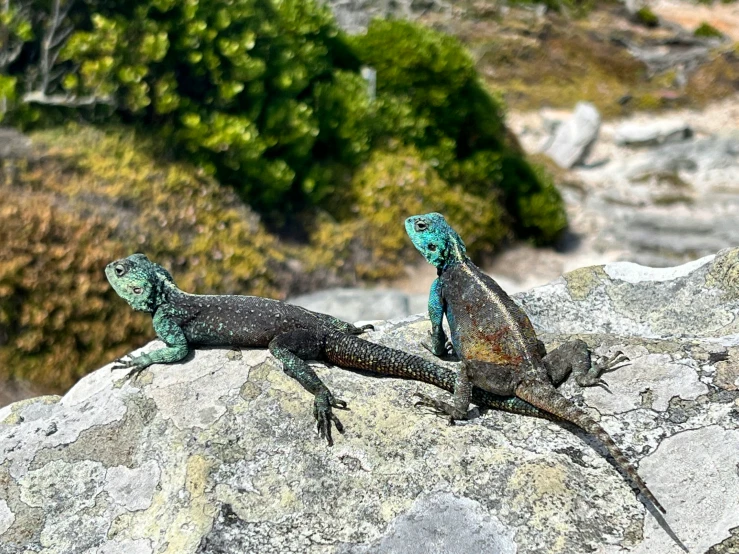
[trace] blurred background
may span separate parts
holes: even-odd
[[[108,286],[102,270],[109,261],[139,251],[170,269],[181,288],[190,292],[256,294],[286,299],[351,320],[396,317],[423,311],[434,271],[413,249],[401,226],[405,216],[431,211],[443,212],[465,240],[471,257],[511,292],[542,284],[573,268],[620,259],[656,266],[676,265],[739,244],[739,2],[728,0],[582,1],[304,0],[3,0],[0,4],[0,406],[28,396],[63,392],[85,374],[155,337],[149,315],[134,313]]]

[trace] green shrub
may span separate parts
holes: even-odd
[[[494,195],[482,197],[473,194],[458,186],[450,186],[442,180],[429,162],[422,160],[418,151],[411,147],[392,151],[375,151],[368,162],[353,176],[348,193],[353,199],[346,205],[354,217],[341,223],[327,216],[317,222],[311,235],[313,252],[306,256],[309,271],[325,268],[354,275],[359,279],[386,279],[400,277],[405,265],[415,260],[414,249],[404,230],[404,220],[410,215],[435,211],[443,213],[465,239],[469,252],[472,256],[491,251],[492,245],[499,244],[508,234],[506,215]]]
[[[64,86],[79,96],[94,94],[116,98],[119,113],[129,121],[159,129],[192,161],[223,182],[235,186],[254,208],[267,212],[298,208],[325,194],[315,166],[361,162],[369,147],[366,87],[357,72],[359,63],[345,43],[328,8],[311,0],[202,0],[198,2],[176,2],[172,0],[150,0],[132,5],[121,0],[93,5],[89,30],[73,33],[61,56],[79,65],[79,71],[68,75]]]
[[[542,174],[534,171],[514,145],[508,144],[503,123],[503,111],[500,102],[488,93],[478,76],[471,57],[456,38],[404,21],[374,20],[365,35],[354,36],[353,43],[362,61],[377,69],[378,100],[389,108],[378,109],[386,118],[378,118],[378,125],[385,124],[384,135],[395,137],[418,148],[421,157],[431,163],[444,181],[479,197],[500,201],[508,211],[513,227],[519,235],[541,243],[551,242],[566,224],[562,201]],[[544,198],[552,204],[544,207]]]
[[[713,38],[722,38],[723,34],[717,29],[711,25],[706,22],[702,22],[699,27],[695,29],[694,34],[696,37]]]
[[[156,161],[151,157],[152,141],[128,131],[101,131],[85,127],[74,127],[35,134],[33,140],[50,145],[41,160],[19,169],[15,184],[0,184],[0,244],[0,333],[9,339],[0,349],[0,365],[5,377],[19,377],[59,391],[68,387],[89,370],[135,348],[154,336],[149,317],[134,313],[110,288],[102,272],[107,262],[140,250],[171,269],[183,290],[219,293],[247,293],[275,296],[285,292],[281,277],[287,274],[284,249],[264,229],[231,189],[221,186],[189,165]]]
[[[659,26],[659,18],[648,6],[644,6],[635,12],[634,16],[636,21],[641,24],[647,27],[653,28]]]

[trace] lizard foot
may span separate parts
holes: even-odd
[[[115,365],[111,366],[111,371],[119,369],[131,368],[129,372],[124,376],[124,380],[132,379],[132,377],[134,381],[138,376],[147,366],[142,366],[138,364],[133,360],[127,360],[120,358],[115,360]]]
[[[455,351],[451,340],[447,340],[442,351],[438,352],[429,344],[425,342],[421,343],[421,346],[435,356],[441,359],[453,361],[458,361],[459,359]]]
[[[374,325],[370,324],[366,324],[359,327],[359,328],[362,332],[367,331],[374,331],[375,329]]]
[[[607,384],[601,377],[604,373],[608,373],[613,371],[628,364],[629,358],[619,351],[614,354],[611,358],[605,357],[593,364],[589,371],[585,374],[579,375],[575,379],[578,385],[585,387],[599,386],[610,392]]]
[[[326,439],[329,447],[334,445],[331,432],[332,424],[336,427],[337,431],[342,434],[344,433],[344,428],[338,417],[332,412],[332,408],[335,408],[348,410],[346,401],[335,399],[331,393],[327,391],[325,392],[316,394],[314,402],[314,416],[317,426],[317,431],[320,437]]]
[[[432,409],[437,416],[444,416],[449,418],[449,422],[452,426],[455,420],[462,420],[467,419],[467,414],[448,403],[434,398],[419,392],[415,392],[414,395],[420,399],[413,405],[416,407],[428,407]]]

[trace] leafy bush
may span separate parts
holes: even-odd
[[[351,273],[362,279],[386,279],[400,276],[405,265],[415,260],[415,251],[404,230],[404,220],[410,215],[435,211],[443,213],[464,238],[471,256],[490,251],[492,245],[499,244],[507,235],[506,215],[494,195],[484,198],[474,195],[458,186],[451,187],[440,178],[430,163],[421,159],[417,149],[410,147],[392,151],[375,151],[367,164],[355,174],[347,193],[353,198],[346,204],[354,217],[343,222],[326,217],[316,224],[311,235],[313,254],[307,257],[308,269],[331,268],[338,272]]]
[[[634,16],[636,21],[641,24],[647,27],[653,28],[659,26],[659,18],[648,6],[644,6],[635,12]]]
[[[517,151],[506,143],[501,104],[488,93],[480,81],[470,55],[455,38],[405,21],[375,21],[366,35],[347,40],[338,29],[328,8],[312,0],[202,0],[198,1],[148,0],[137,2],[91,0],[75,6],[68,19],[74,31],[58,53],[59,81],[44,87],[34,102],[61,102],[94,119],[113,115],[158,135],[159,142],[237,191],[275,227],[285,226],[294,214],[318,207],[341,219],[346,215],[335,199],[373,150],[392,140],[418,148],[422,157],[432,163],[446,182],[478,195],[499,198],[509,210],[514,230],[543,243],[552,234],[537,227],[521,210],[521,196],[540,194],[545,188]],[[361,63],[378,69],[378,96],[373,102],[358,71]],[[45,111],[39,124],[57,121],[60,107]],[[40,73],[40,60],[26,67],[30,76]],[[105,103],[93,109],[80,107],[89,100]],[[46,38],[53,24],[37,29]],[[31,61],[37,55],[32,47],[25,56]],[[509,171],[506,165],[520,165],[522,170]]]
[[[91,30],[73,34],[61,56],[78,64],[79,71],[65,78],[65,86],[76,94],[116,97],[119,111],[129,120],[160,128],[191,160],[223,182],[236,186],[253,207],[268,212],[289,210],[324,194],[321,164],[356,163],[369,148],[366,86],[357,72],[359,62],[345,44],[328,8],[313,1],[207,0],[196,2],[153,0],[137,3],[134,10],[127,1],[102,2],[91,17]]]
[[[102,271],[108,262],[139,250],[171,269],[184,290],[204,292],[279,295],[285,286],[279,277],[287,274],[285,253],[273,237],[263,230],[256,217],[245,208],[233,191],[200,174],[190,165],[153,161],[151,141],[130,132],[101,131],[77,126],[68,129],[37,134],[34,139],[52,145],[42,160],[19,169],[15,185],[0,185],[3,200],[0,209],[0,335],[8,338],[0,348],[0,367],[7,377],[20,377],[57,390],[67,388],[87,371],[153,338],[150,318],[133,312],[111,290]]]
[[[723,34],[717,29],[708,23],[706,22],[702,22],[699,27],[695,29],[694,34],[696,37],[713,38],[722,38]]]
[[[362,61],[377,69],[378,101],[389,107],[377,111],[387,115],[378,122],[387,126],[383,131],[417,147],[421,156],[434,166],[445,181],[481,198],[499,199],[508,210],[516,232],[537,242],[552,242],[567,224],[561,199],[549,182],[531,168],[517,148],[506,140],[501,103],[486,91],[477,74],[471,57],[456,38],[408,22],[374,20],[365,35],[354,36],[353,42]]]

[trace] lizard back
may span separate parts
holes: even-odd
[[[232,346],[263,347],[279,334],[295,329],[319,330],[327,323],[320,320],[317,315],[305,309],[276,300],[259,297],[238,295],[197,295],[185,293],[171,295],[167,308],[174,319],[183,330],[189,342],[194,345],[215,346],[227,344]]]
[[[441,273],[442,297],[447,307],[446,312],[452,333],[452,341],[456,350],[463,358],[519,367],[532,367],[541,365],[541,359],[537,349],[537,338],[532,324],[524,312],[503,290],[494,280],[482,272],[471,262],[467,261],[453,266]]]

